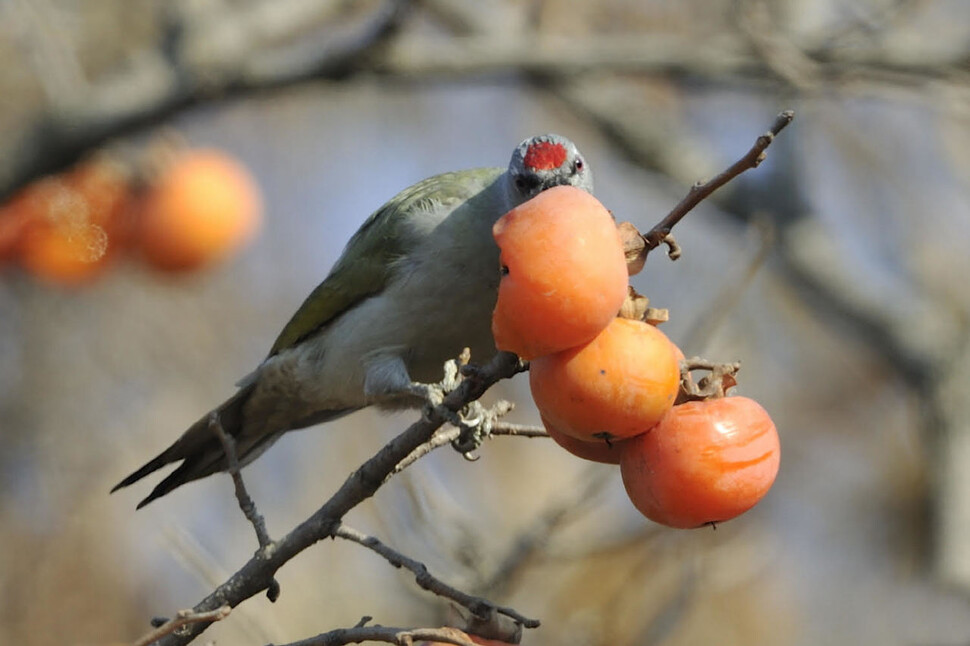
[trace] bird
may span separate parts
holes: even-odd
[[[351,238],[325,279],[307,297],[280,332],[264,361],[237,383],[236,393],[197,421],[166,449],[119,482],[111,492],[127,487],[171,463],[180,462],[136,507],[140,508],[189,482],[229,469],[229,461],[222,442],[209,425],[215,417],[234,442],[239,467],[250,464],[286,432],[328,422],[372,405],[386,411],[428,405],[427,384],[440,380],[444,363],[468,347],[476,360],[486,361],[497,352],[490,328],[500,277],[499,251],[492,235],[493,224],[506,212],[552,186],[570,185],[593,193],[593,178],[588,164],[572,141],[555,133],[530,137],[515,147],[508,166],[469,169],[433,175],[401,191],[370,215]]]

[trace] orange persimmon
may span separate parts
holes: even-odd
[[[586,460],[607,464],[619,464],[620,454],[618,447],[618,442],[607,442],[603,440],[585,441],[574,438],[560,431],[546,419],[542,417],[543,426],[552,440],[562,448],[573,455]]]
[[[173,271],[194,269],[222,259],[250,241],[258,230],[262,213],[261,199],[255,180],[239,162],[223,152],[203,149],[183,153],[158,179],[150,189],[140,214],[141,218],[137,230],[139,244],[146,260],[156,268]]]
[[[73,224],[36,221],[29,224],[20,244],[20,261],[25,269],[39,278],[48,282],[70,286],[79,285],[98,277],[106,267],[108,259],[107,252],[108,239],[104,229],[89,223]]]
[[[672,408],[653,429],[620,445],[620,467],[625,488],[634,506],[649,519],[671,527],[690,528],[731,519],[753,507],[767,492],[774,482],[780,464],[780,444],[776,428],[768,414],[757,402],[741,395],[680,404]]]
[[[14,243],[18,260],[27,271],[47,282],[70,286],[78,285],[89,281],[100,275],[107,265],[109,241],[106,231],[100,224],[92,221],[90,207],[86,197],[58,175],[35,182],[18,194],[8,207],[14,211],[12,217],[19,218],[21,228]]]
[[[493,228],[494,237],[501,251],[500,261],[503,273],[493,314],[492,329],[497,347],[530,359],[567,349],[589,341],[615,317],[627,294],[628,274],[621,239],[611,214],[594,196],[581,189],[570,186],[559,186],[547,190],[512,210],[497,221]]]
[[[65,184],[79,193],[86,202],[89,223],[102,228],[108,237],[108,253],[114,253],[128,244],[131,237],[131,194],[130,179],[122,166],[109,159],[98,157],[81,162],[65,176]]]
[[[530,366],[530,385],[533,398],[542,416],[561,432],[581,440],[629,438],[644,432],[657,424],[676,399],[680,382],[680,350],[655,326],[636,320],[616,318],[600,334],[584,345],[533,360]]]

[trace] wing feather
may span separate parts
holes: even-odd
[[[291,347],[315,333],[359,302],[380,292],[388,282],[392,264],[412,251],[419,242],[420,235],[409,223],[407,215],[421,209],[439,209],[446,214],[479,192],[505,171],[499,168],[483,168],[464,171],[440,174],[426,179],[404,190],[375,211],[350,239],[341,256],[323,282],[314,289],[284,327],[271,348],[269,357]]]

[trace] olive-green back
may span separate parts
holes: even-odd
[[[269,357],[297,344],[323,327],[362,300],[381,291],[388,282],[392,262],[410,253],[418,241],[413,230],[407,226],[407,215],[421,209],[436,210],[445,215],[490,184],[505,171],[500,168],[481,168],[432,176],[400,192],[371,215],[351,238],[342,254],[324,281],[313,290],[282,330],[272,347]]]

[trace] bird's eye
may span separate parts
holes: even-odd
[[[579,171],[583,170],[584,166],[584,162],[583,162],[582,158],[577,158],[574,163],[574,171]]]
[[[522,192],[525,192],[527,188],[527,183],[526,179],[520,175],[515,178],[514,182],[517,189]]]

